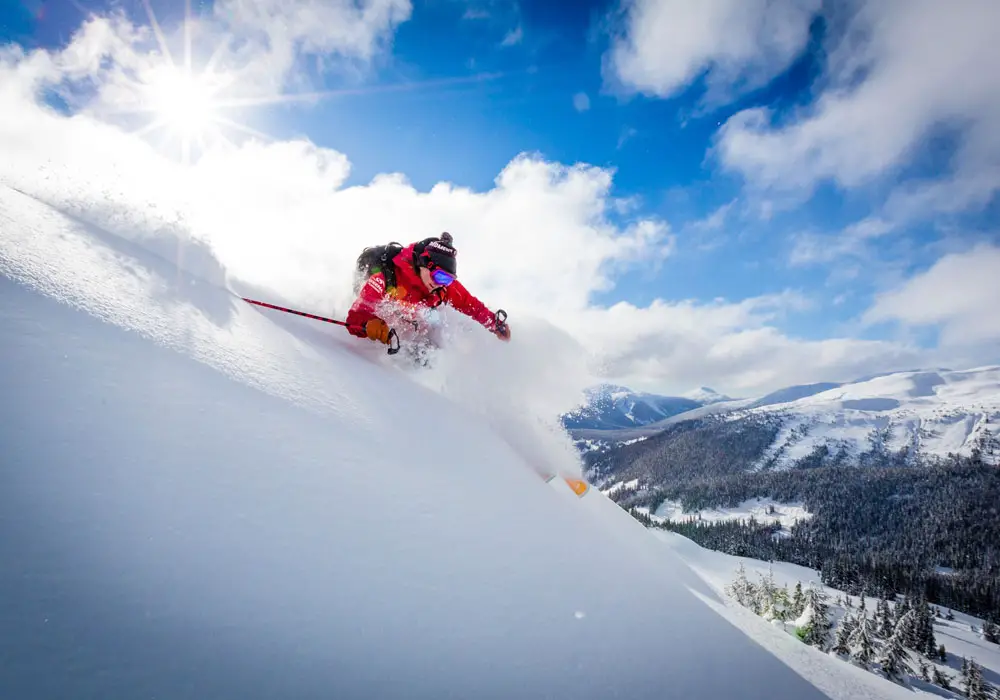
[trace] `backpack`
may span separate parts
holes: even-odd
[[[391,242],[385,245],[372,246],[364,249],[357,259],[357,278],[360,283],[359,287],[372,276],[381,272],[386,280],[386,290],[396,287],[396,268],[392,261],[404,247],[399,242]]]

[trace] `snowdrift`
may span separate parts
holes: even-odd
[[[490,413],[510,404],[510,396],[487,397],[476,410],[460,400],[474,377],[454,362],[459,387],[431,373],[429,387],[400,374],[376,346],[339,339],[336,331],[256,310],[181,265],[0,186],[0,393],[0,558],[0,698],[514,698],[818,698],[827,696],[718,614],[719,599],[686,565],[593,488],[583,499],[538,477],[539,466],[566,467],[560,438],[547,433],[540,411],[552,393],[522,403],[520,424],[508,414],[493,423]],[[549,381],[521,358],[514,360],[533,381]]]

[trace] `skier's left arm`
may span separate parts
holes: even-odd
[[[504,339],[509,339],[509,326],[505,323],[498,327],[495,313],[470,292],[456,279],[447,289],[448,303],[462,313],[473,319],[495,334]]]

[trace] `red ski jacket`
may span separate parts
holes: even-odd
[[[361,290],[346,318],[347,330],[355,336],[366,337],[365,324],[377,316],[376,310],[379,303],[386,299],[393,299],[404,305],[434,307],[446,303],[473,319],[491,331],[495,330],[495,314],[473,295],[457,279],[449,285],[431,292],[426,287],[413,266],[413,253],[415,244],[411,244],[394,257],[392,261],[396,268],[396,287],[386,290],[386,280],[381,272],[371,276]]]

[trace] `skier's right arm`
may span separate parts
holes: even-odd
[[[376,306],[385,297],[385,278],[381,272],[371,276],[363,287],[347,315],[346,321],[347,329],[351,334],[361,338],[370,337],[366,328],[369,321],[379,320],[375,312]]]

